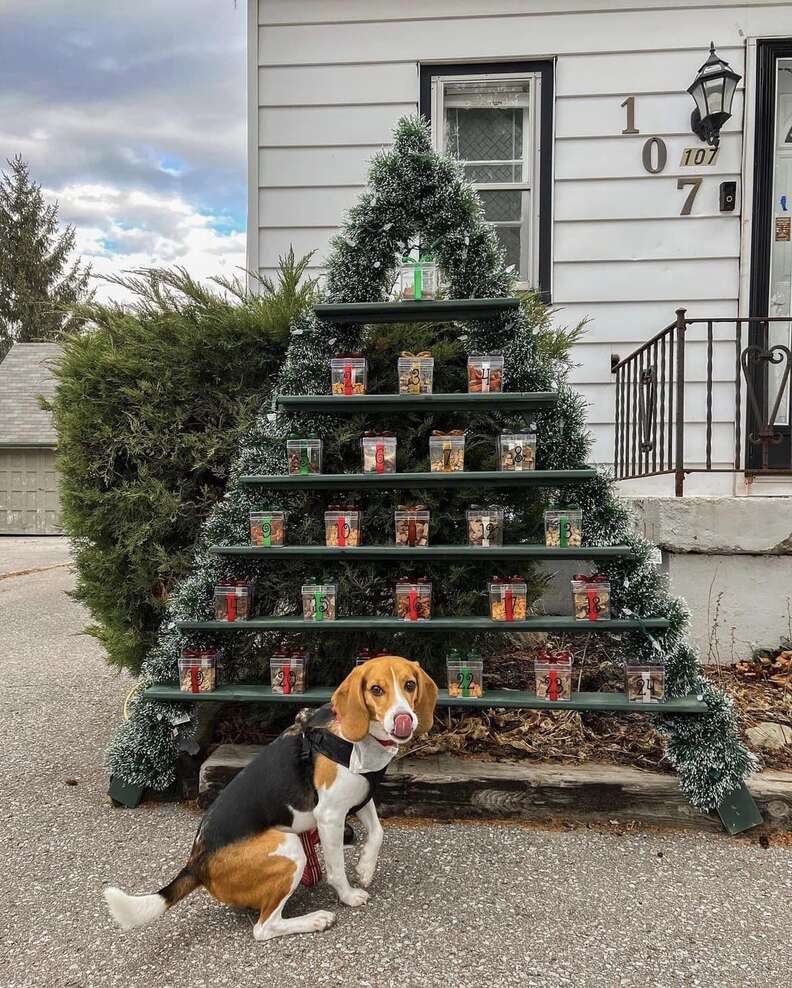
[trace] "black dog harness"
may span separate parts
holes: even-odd
[[[322,728],[309,728],[302,733],[302,750],[303,758],[312,765],[316,754],[323,755],[332,761],[349,769],[354,744]],[[349,810],[349,814],[354,814],[372,799],[387,769],[387,765],[381,769],[359,774],[367,781],[369,788],[366,798],[356,806]]]

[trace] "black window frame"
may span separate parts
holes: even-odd
[[[539,74],[541,82],[540,105],[540,152],[539,159],[538,194],[535,198],[539,206],[538,280],[537,293],[545,303],[551,303],[552,255],[552,206],[554,98],[554,60],[535,60],[531,61],[438,63],[419,64],[419,111],[431,124],[432,84],[434,77],[447,75],[468,76],[503,74]]]

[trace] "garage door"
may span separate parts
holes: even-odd
[[[49,449],[7,450],[0,449],[0,535],[17,534],[62,534],[59,526],[60,512],[54,450]]]

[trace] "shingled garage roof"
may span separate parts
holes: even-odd
[[[38,396],[53,397],[56,385],[48,365],[50,361],[60,355],[62,349],[55,343],[16,343],[0,364],[0,448],[11,446],[55,446],[56,434],[52,424],[50,415],[39,407]]]

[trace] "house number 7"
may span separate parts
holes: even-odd
[[[688,178],[679,178],[677,182],[677,188],[680,190],[690,185],[690,189],[680,212],[680,215],[691,215],[693,204],[698,191],[702,183],[702,177],[692,177]]]

